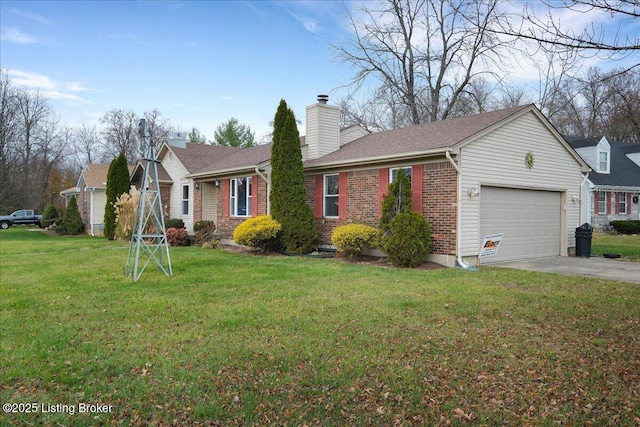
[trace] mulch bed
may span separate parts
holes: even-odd
[[[393,267],[388,258],[375,256],[364,255],[359,257],[348,258],[339,253],[335,253],[335,256],[331,257],[338,262],[341,262],[382,267]],[[220,245],[221,249],[233,252],[255,256],[288,256],[277,251],[266,252],[266,253],[248,249],[244,247],[232,245]],[[443,265],[427,261],[426,261],[420,266],[414,268],[418,270],[430,270],[448,268]],[[313,255],[306,255],[309,257],[313,257]],[[327,258],[326,254],[323,258]]]

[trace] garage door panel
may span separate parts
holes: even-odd
[[[481,237],[486,235],[502,233],[503,237],[498,254],[483,260],[484,263],[524,258],[530,258],[559,255],[560,251],[561,198],[560,193],[554,192],[514,189],[491,187],[481,187]]]

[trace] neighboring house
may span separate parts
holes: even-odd
[[[194,199],[196,192],[199,198],[204,193],[206,198],[217,197],[217,187],[210,183],[203,183],[203,189],[200,182],[195,183],[188,175],[217,160],[238,152],[240,148],[190,143],[186,142],[187,136],[185,132],[171,134],[168,140],[160,146],[156,155],[158,162],[158,178],[160,186],[160,192],[165,218],[182,219],[188,232],[193,233],[193,223],[200,220],[216,220],[217,216],[216,209],[217,205],[204,205]],[[141,186],[144,170],[144,164],[141,160],[136,166],[131,175],[132,184],[137,188]]]
[[[60,195],[65,198],[65,207],[71,196],[76,196],[76,200],[82,219],[86,233],[92,236],[103,235],[104,217],[106,202],[106,183],[110,164],[104,164],[88,163],[81,173],[76,186],[62,191]],[[129,167],[130,172],[133,168]]]
[[[584,183],[583,193],[590,195],[585,198],[583,205],[583,218],[595,228],[608,230],[610,221],[617,220],[640,219],[640,145],[612,142],[603,136],[592,138],[567,138],[568,142],[592,169]]]
[[[339,108],[319,97],[319,102],[307,107],[306,134],[302,141],[307,201],[315,214],[316,224],[323,244],[330,244],[330,235],[337,226],[351,222],[361,222],[377,227],[383,198],[398,169],[403,168],[411,178],[413,193],[413,208],[427,218],[431,225],[432,239],[430,260],[449,266],[478,264],[481,244],[484,236],[502,233],[503,238],[497,255],[482,262],[522,258],[567,255],[575,248],[575,229],[580,223],[581,183],[589,168],[534,105],[530,105],[377,133],[369,134],[359,127],[339,129]],[[196,208],[194,221],[199,220],[215,204],[217,231],[224,238],[231,238],[234,228],[248,217],[269,213],[270,144],[246,149],[205,165],[186,176],[199,186],[193,197],[194,202],[201,205],[200,214]]]

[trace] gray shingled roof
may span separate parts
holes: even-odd
[[[175,154],[183,165],[190,173],[206,167],[216,162],[221,159],[231,155],[243,149],[236,147],[217,146],[217,145],[191,143],[186,143],[186,148],[182,148],[174,146],[170,146],[170,148]]]
[[[525,105],[491,112],[427,123],[404,128],[370,134],[343,145],[337,150],[320,158],[305,162],[305,167],[345,163],[345,162],[388,157],[396,155],[434,151],[453,147],[460,143],[517,113],[527,109],[536,108],[532,105]]]
[[[589,174],[589,180],[594,184],[598,186],[613,186],[640,187],[640,167],[625,155],[633,153],[640,153],[640,145],[623,143],[608,141],[610,146],[610,173],[599,173],[594,170]],[[592,138],[568,138],[567,140],[573,148],[579,148],[593,146],[598,144],[602,137],[596,137]]]
[[[193,171],[190,172],[195,175],[213,174],[233,170],[241,170],[251,168],[251,169],[260,164],[269,161],[271,156],[271,143],[247,148],[243,148],[227,156]]]

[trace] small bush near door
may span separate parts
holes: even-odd
[[[382,236],[380,244],[382,249],[387,255],[394,266],[401,267],[416,267],[422,265],[429,252],[431,236],[429,223],[420,213],[413,211],[408,213],[400,213],[395,216],[389,224],[389,228],[386,234]]]
[[[187,246],[188,242],[187,237],[187,231],[183,228],[179,228],[171,227],[166,230],[166,234],[167,240],[170,246]]]
[[[249,219],[243,222],[234,230],[233,237],[235,242],[241,245],[247,246],[258,249],[262,251],[267,251],[276,248],[279,243],[278,239],[281,228],[280,224],[268,215],[264,215]]]

